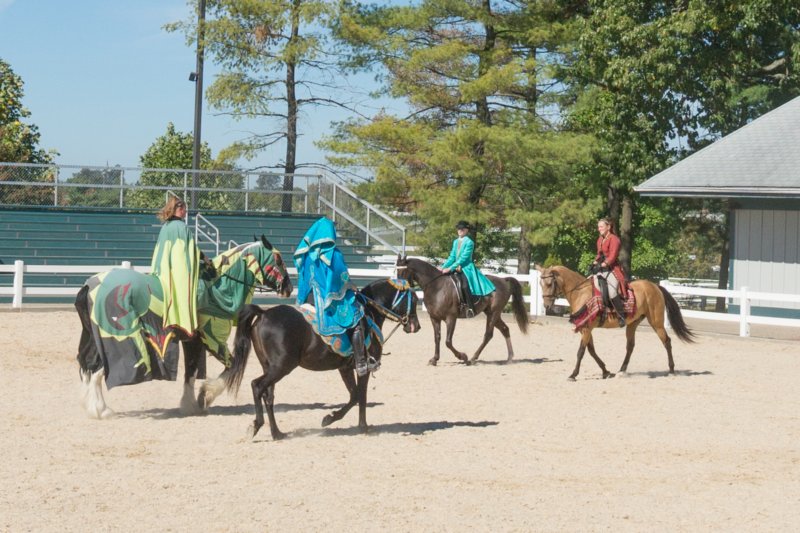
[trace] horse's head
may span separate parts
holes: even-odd
[[[397,278],[407,280],[411,285],[418,284],[418,280],[416,278],[415,272],[409,265],[409,260],[406,255],[398,255],[395,266]]]
[[[380,306],[374,310],[381,316],[388,316],[393,320],[402,322],[405,333],[417,333],[420,329],[420,324],[417,315],[418,296],[406,280],[398,279],[389,279],[387,280],[380,280],[369,284],[361,291],[364,295],[371,299],[374,304]]]
[[[266,253],[260,254],[259,261],[260,271],[263,278],[262,285],[265,285],[276,291],[282,297],[287,298],[292,294],[293,287],[280,251],[273,247],[269,241],[262,234],[260,241],[261,246]]]
[[[535,267],[540,274],[540,286],[542,290],[542,297],[545,308],[547,309],[551,309],[561,289],[559,283],[560,279],[559,274],[553,267],[544,268],[544,269],[537,265]]]

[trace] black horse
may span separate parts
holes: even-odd
[[[446,322],[446,345],[458,359],[469,365],[476,361],[484,348],[493,336],[493,331],[496,327],[505,338],[508,352],[507,362],[511,361],[514,355],[508,327],[500,316],[509,300],[513,295],[512,306],[515,319],[521,331],[527,333],[528,319],[520,282],[513,277],[503,278],[491,275],[487,276],[497,289],[488,296],[481,297],[474,306],[476,315],[482,312],[486,314],[486,325],[483,341],[470,360],[465,353],[456,350],[452,342],[456,322],[459,316],[459,302],[458,291],[450,275],[442,273],[434,266],[422,260],[398,255],[396,266],[398,277],[407,279],[412,285],[416,284],[423,290],[425,307],[433,324],[435,344],[435,355],[428,363],[435,366],[440,358],[441,320]]]
[[[370,374],[359,376],[356,381],[352,357],[345,358],[333,351],[312,328],[301,312],[292,306],[280,305],[264,310],[254,305],[248,305],[240,312],[235,340],[233,364],[225,380],[229,390],[238,391],[243,376],[251,346],[255,346],[264,374],[251,382],[256,416],[249,433],[253,438],[264,424],[262,401],[268,415],[272,438],[277,440],[286,436],[277,427],[273,409],[275,384],[299,366],[308,370],[321,371],[338,369],[350,395],[349,402],[341,408],[325,416],[322,422],[323,428],[340,419],[355,405],[359,403],[359,427],[362,432],[367,430],[366,415],[367,389]],[[417,298],[410,286],[401,287],[393,280],[379,280],[368,285],[359,292],[366,297],[365,312],[381,328],[386,317],[403,324],[405,333],[413,333],[420,330],[416,312]],[[373,341],[369,347],[369,355],[377,360],[381,359],[382,349],[381,343]]]

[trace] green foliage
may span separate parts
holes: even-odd
[[[168,123],[166,132],[155,141],[140,158],[141,164],[145,169],[192,169],[194,143],[192,134],[178,132],[172,123]],[[159,208],[164,203],[167,188],[179,194],[186,187],[193,187],[193,173],[164,170],[144,170],[139,181],[139,185],[164,187],[164,190],[134,190],[127,194],[126,205],[133,207],[150,208]],[[244,208],[244,195],[238,192],[216,191],[202,191],[197,194],[197,210],[231,210]],[[201,172],[197,174],[197,187],[208,189],[242,189],[244,182],[243,176],[237,174]],[[231,165],[224,161],[212,160],[210,147],[206,143],[202,143],[200,153],[200,169],[206,171],[217,170],[226,171],[233,170]]]
[[[371,119],[347,122],[320,145],[338,154],[328,159],[334,165],[369,170],[374,179],[358,190],[380,205],[414,213],[424,223],[422,232],[408,239],[425,254],[442,256],[448,252],[456,220],[465,219],[478,226],[478,251],[487,258],[502,259],[517,253],[520,236],[537,244],[552,237],[551,227],[570,221],[584,221],[596,211],[597,200],[574,179],[577,167],[589,163],[589,140],[545,119],[546,114],[558,117],[558,84],[548,67],[560,60],[562,40],[570,33],[568,21],[549,32],[551,18],[575,18],[548,2],[497,5],[429,0],[411,6],[353,6],[341,16],[337,34],[351,46],[350,64],[351,68],[377,68],[385,83],[384,93],[404,99],[415,113],[405,119],[381,113]],[[513,227],[522,228],[520,234],[507,231]]]
[[[114,168],[96,169],[83,168],[78,172],[66,180],[67,184],[105,185],[117,188],[91,187],[63,187],[59,200],[59,205],[69,206],[104,207],[118,207],[120,200],[120,191],[119,186],[121,181],[122,171]]]
[[[31,114],[22,104],[24,93],[24,84],[22,79],[14,72],[9,64],[0,59],[0,161],[15,163],[51,163],[53,155],[38,147],[40,136],[37,126],[23,121]],[[43,187],[29,188],[0,187],[0,204],[27,204],[40,205],[52,202],[52,189]],[[24,179],[19,178],[23,172],[6,169],[0,172],[0,181],[22,181],[53,182],[55,177],[48,169],[24,169]]]
[[[21,78],[15,74],[8,63],[0,59],[0,161],[7,162],[36,163],[48,163],[52,161],[52,157],[45,151],[37,147],[40,136],[37,125],[23,123],[23,119],[30,117],[30,112],[21,104],[24,93],[24,84]]]

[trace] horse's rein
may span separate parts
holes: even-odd
[[[360,295],[365,298],[368,304],[370,305],[386,318],[387,318],[398,323],[396,325],[392,330],[383,340],[383,345],[387,342],[401,325],[407,324],[410,319],[411,303],[411,296],[410,289],[406,290],[398,290],[398,294],[406,291],[408,298],[407,313],[404,317],[397,314],[392,310],[403,300],[396,298],[396,302],[391,309],[387,309],[370,298],[363,295]]]
[[[222,273],[219,277],[224,277],[230,280],[245,286],[249,289],[251,288],[259,292],[268,292],[273,289],[265,288],[264,289],[265,285],[260,284],[256,283],[254,284],[250,284],[238,279],[231,276],[226,273]],[[280,292],[280,288],[276,288],[275,291]]]

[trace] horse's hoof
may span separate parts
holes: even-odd
[[[437,366],[437,360],[435,358],[428,360],[428,365],[433,366]]]
[[[206,395],[204,390],[201,389],[197,397],[197,405],[201,413],[207,410],[208,406],[206,399]]]
[[[603,374],[603,379],[606,379],[615,377],[615,374],[610,372],[607,372]]]
[[[573,376],[570,376],[566,379],[571,382],[575,382],[576,380],[577,379]]]
[[[99,414],[99,419],[105,420],[108,419],[112,418],[116,416],[116,413],[111,409],[107,407]]]
[[[330,414],[324,417],[321,423],[322,427],[326,427],[333,423],[335,420],[334,416]]]
[[[629,376],[627,372],[628,371],[621,371],[617,373],[617,376],[620,378],[628,378]]]
[[[258,430],[255,426],[256,425],[250,425],[247,430],[246,437],[247,439],[252,440],[255,436],[257,434]]]
[[[284,439],[288,435],[284,433],[276,430],[277,431],[272,431],[272,437],[274,441],[278,441]]]

